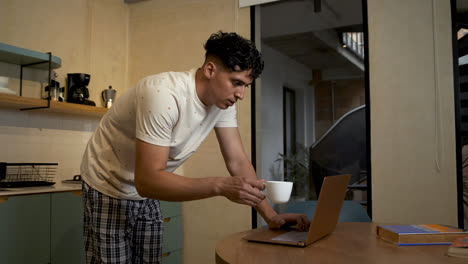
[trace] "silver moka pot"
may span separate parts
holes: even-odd
[[[106,108],[110,108],[111,107],[114,100],[115,99],[116,91],[115,89],[112,89],[112,86],[109,86],[109,88],[102,91],[101,95],[104,102]]]

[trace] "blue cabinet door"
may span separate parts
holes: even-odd
[[[61,193],[53,193],[51,203],[51,264],[61,264],[65,263],[70,264],[80,264],[85,263],[85,255],[83,237],[83,217],[82,196],[69,192],[65,192]]]
[[[183,262],[182,250],[177,250],[175,251],[171,251],[173,252],[163,254],[162,260],[162,264],[182,264]]]
[[[0,263],[16,264],[33,263],[45,264],[50,262],[50,194],[37,194],[35,195],[11,196],[5,201],[0,203]]]
[[[162,249],[163,253],[162,262],[164,264],[181,264],[183,260],[182,259],[182,253],[183,243],[182,239],[183,235],[182,215],[181,204],[180,202],[171,202],[161,201],[161,208],[164,219],[164,223],[163,244]]]
[[[162,214],[164,218],[168,218],[181,215],[182,214],[181,203],[179,202],[174,202],[160,201],[160,203]]]

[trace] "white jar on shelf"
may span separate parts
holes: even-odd
[[[8,77],[2,76],[0,76],[0,93],[16,94],[17,94],[16,92],[9,89],[8,88]]]

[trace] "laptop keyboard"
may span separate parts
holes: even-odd
[[[303,232],[295,231],[291,231],[272,238],[272,240],[280,241],[295,242],[305,242],[307,239],[308,233],[307,231]]]

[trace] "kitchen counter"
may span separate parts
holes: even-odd
[[[81,191],[81,182],[77,183],[71,183],[55,182],[57,183],[51,186],[32,187],[14,188],[0,188],[0,196],[8,196],[19,195],[32,194],[47,193],[58,192],[77,191]]]

